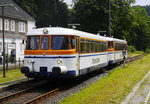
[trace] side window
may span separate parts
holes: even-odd
[[[90,41],[88,40],[86,40],[86,53],[90,53]]]
[[[104,46],[103,47],[103,42],[101,42],[102,49],[101,52],[103,52]]]
[[[106,51],[106,42],[104,42],[104,48],[105,46],[104,51]]]
[[[80,53],[85,53],[85,39],[81,39],[80,42]]]
[[[93,41],[89,40],[89,45],[90,53],[92,53],[92,42]]]
[[[100,41],[97,42],[98,46],[98,52],[101,52],[101,48]]]
[[[98,41],[95,42],[95,48],[96,46],[95,51],[95,52],[99,52],[99,50]]]
[[[75,49],[76,43],[75,37],[73,36],[70,37],[71,45],[71,49]]]
[[[95,52],[95,42],[93,41],[91,41],[91,52]]]

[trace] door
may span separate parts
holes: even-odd
[[[78,72],[77,71],[77,75],[79,75],[80,63],[80,59],[79,52],[80,54],[79,49],[79,37],[76,37],[76,68]]]

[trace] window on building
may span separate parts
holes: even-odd
[[[20,32],[24,32],[22,33],[26,32],[26,27],[24,22],[19,22],[19,27],[18,25],[19,31]]]
[[[0,18],[0,30],[2,30],[2,18]]]
[[[11,20],[11,31],[15,31],[15,21]]]
[[[6,31],[9,31],[9,20],[7,19],[4,20],[5,24],[4,23],[5,26],[4,27]]]
[[[22,32],[25,32],[25,23],[22,23]]]
[[[18,25],[19,25],[18,28],[19,32],[21,32],[21,22],[19,22]]]

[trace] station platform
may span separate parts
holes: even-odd
[[[131,93],[129,93],[129,94],[126,98],[121,104],[150,104],[150,70],[144,77],[133,89]]]

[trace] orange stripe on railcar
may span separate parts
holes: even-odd
[[[65,55],[72,54],[76,54],[76,50],[75,49],[71,49],[69,50],[25,50],[25,55],[44,55],[42,54],[49,55]]]

